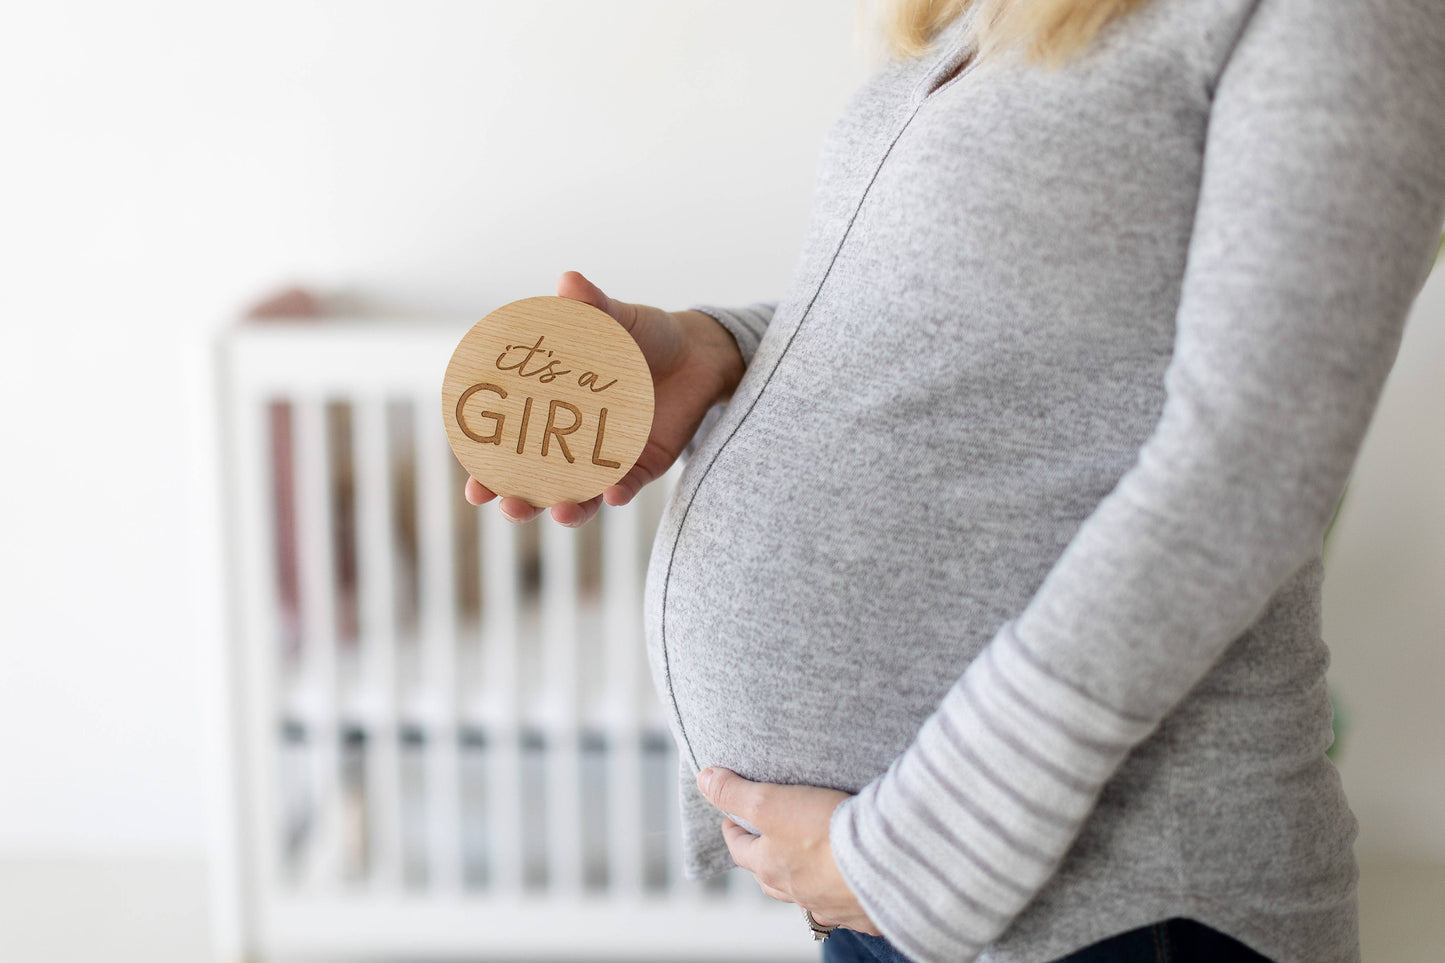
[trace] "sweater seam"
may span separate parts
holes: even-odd
[[[1175,911],[1178,915],[1189,915],[1190,904],[1209,910],[1243,934],[1264,945],[1278,943],[1297,960],[1309,960],[1309,956],[1298,943],[1277,930],[1259,926],[1250,914],[1242,913],[1236,908],[1220,902],[1210,895],[1188,889],[1173,890],[1156,886],[1133,889],[1122,886],[1118,892],[1122,895],[1138,899],[1154,898],[1168,904],[1184,904]],[[1079,949],[1092,944],[1081,944]],[[1209,925],[1209,921],[1198,920]]]
[[[1273,939],[1284,945],[1296,959],[1309,959],[1308,955],[1296,941],[1275,930],[1267,930],[1255,924],[1250,916],[1241,913],[1236,909],[1220,902],[1210,896],[1190,890],[1185,890],[1180,894],[1188,899],[1207,906],[1229,920],[1242,931],[1247,931],[1262,943]]]
[[[1240,19],[1239,24],[1215,71],[1208,88],[1211,111],[1214,98],[1223,75],[1231,62],[1235,51],[1258,10],[1261,0],[1250,0],[1248,8]]]
[[[678,730],[694,771],[701,769],[682,720],[672,680],[666,630],[668,594],[678,546],[688,516],[710,472],[755,408],[811,313],[851,233],[859,212],[871,191],[883,166],[919,111],[921,105],[914,105],[889,142],[852,210],[827,265],[797,322],[753,397],[705,466],[690,494],[679,518],[669,551],[659,606],[659,648],[667,697],[678,723]]]
[[[1162,721],[1166,779],[1167,809],[1167,824],[1166,831],[1173,840],[1174,860],[1177,870],[1177,887],[1182,894],[1190,891],[1187,863],[1184,859],[1182,824],[1180,817],[1177,789],[1177,766],[1175,741],[1176,728],[1171,714]]]

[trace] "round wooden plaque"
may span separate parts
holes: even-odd
[[[476,323],[461,340],[447,367],[442,394],[444,423],[452,449],[469,474],[498,495],[520,497],[535,507],[586,501],[621,479],[640,456],[651,429],[654,402],[651,372],[633,337],[606,312],[580,301],[558,297],[533,297],[505,304]]]

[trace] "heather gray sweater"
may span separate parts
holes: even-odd
[[[1325,751],[1332,735],[1320,618],[1321,542],[1394,359],[1406,314],[1427,274],[1445,211],[1445,5],[1438,0],[1152,0],[1057,75],[1011,60],[967,63],[959,20],[922,61],[888,65],[859,91],[826,140],[808,237],[785,297],[743,310],[706,308],[735,335],[750,367],[732,400],[690,458],[657,535],[646,589],[649,658],[680,749],[689,874],[708,875],[731,866],[714,811],[692,786],[699,767],[723,765],[751,779],[834,787],[855,793],[834,815],[831,848],[863,906],[893,944],[917,960],[1040,963],[1125,929],[1181,914],[1205,921],[1283,963],[1357,960],[1355,821]]]

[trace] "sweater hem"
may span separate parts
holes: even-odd
[[[1074,933],[1064,942],[1046,938],[1011,947],[1008,929],[980,952],[976,963],[1050,963],[1125,932],[1175,917],[1193,919],[1241,942],[1274,963],[1359,963],[1358,947],[1327,957],[1311,954],[1273,927],[1261,923],[1254,914],[1242,913],[1205,894],[1154,889],[1127,890],[1117,894],[1133,910],[1119,915],[1097,916],[1093,924]]]

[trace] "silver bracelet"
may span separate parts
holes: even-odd
[[[837,925],[824,926],[818,923],[807,908],[803,908],[803,914],[806,921],[812,931],[814,941],[821,941],[826,940],[833,930],[837,928]]]

